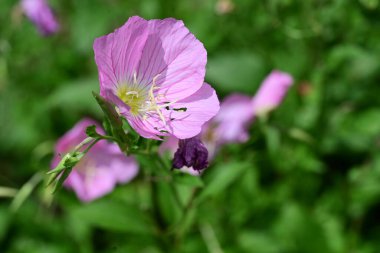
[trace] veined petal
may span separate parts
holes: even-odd
[[[128,21],[121,27],[110,34],[96,39],[94,43],[95,60],[99,70],[100,92],[102,96],[106,96],[105,91],[108,90],[114,90],[117,84],[126,82],[127,83],[133,83],[133,75],[137,72],[142,53],[148,34],[148,22],[140,17],[135,16],[128,19]]]
[[[138,72],[138,83],[144,86],[148,86],[152,85],[153,78],[157,77],[156,84],[160,89],[156,94],[160,94],[170,101],[182,99],[196,92],[203,84],[205,73],[205,68],[207,60],[207,53],[203,45],[184,25],[182,21],[170,18],[162,20],[149,20],[149,34],[142,54]]]
[[[215,90],[208,84],[204,83],[202,87],[192,95],[173,104],[165,108],[160,109],[165,122],[157,113],[152,112],[151,116],[144,119],[140,117],[133,117],[125,115],[131,125],[139,134],[145,138],[160,139],[158,136],[168,136],[172,135],[180,139],[185,139],[193,137],[201,132],[202,125],[213,117],[219,111],[219,102]]]
[[[202,87],[195,93],[189,97],[179,101],[172,107],[179,109],[186,108],[186,111],[180,110],[175,111],[173,110],[170,111],[170,117],[172,120],[171,122],[170,120],[171,134],[180,139],[184,139],[193,137],[201,132],[202,125],[216,115],[220,108],[218,99],[215,91],[208,83],[204,83]]]

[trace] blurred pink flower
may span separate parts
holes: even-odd
[[[138,165],[133,157],[128,157],[124,155],[116,144],[106,142],[104,139],[95,144],[90,150],[75,167],[64,183],[64,186],[73,190],[81,201],[88,202],[100,197],[112,191],[117,183],[126,183],[133,179],[138,174]],[[105,134],[100,126],[94,121],[90,119],[84,119],[79,122],[69,131],[62,137],[58,141],[55,147],[55,155],[51,165],[53,169],[59,162],[61,157],[68,152],[72,151],[73,148],[86,138],[85,129],[91,125],[95,125],[98,133]]]
[[[219,113],[208,123],[203,132],[204,138],[207,139],[207,136],[215,135],[212,139],[219,144],[231,143],[236,142],[243,142],[247,141],[249,137],[247,131],[247,129],[252,121],[254,116],[251,102],[252,98],[246,95],[236,93],[228,96],[222,101]]]
[[[254,113],[256,115],[264,114],[273,109],[277,107],[282,101],[288,90],[293,83],[293,79],[291,75],[287,74],[287,73],[274,70],[267,77],[263,82],[257,92],[252,101]]]
[[[189,31],[182,22],[171,18],[160,20],[146,20],[134,15],[124,25],[110,34],[96,39],[94,43],[95,60],[99,70],[100,94],[106,99],[116,105],[119,112],[140,135],[146,138],[159,139],[159,136],[174,136],[180,139],[184,139],[193,137],[200,133],[203,124],[214,116],[219,111],[219,102],[214,89],[204,82],[207,53],[202,44]]]
[[[45,0],[22,0],[21,5],[22,9],[25,14],[35,25],[41,34],[47,36],[57,32],[59,29],[59,25],[56,19],[52,10],[49,6]]]

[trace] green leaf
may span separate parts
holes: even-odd
[[[239,234],[238,238],[238,242],[241,248],[243,248],[246,252],[250,252],[250,250],[255,249],[255,251],[265,253],[274,253],[281,252],[281,245],[276,239],[269,235],[265,233],[256,231],[244,231]]]
[[[174,171],[173,172],[173,179],[175,183],[191,186],[196,187],[203,187],[204,185],[203,181],[202,180],[199,176],[196,176],[185,173],[176,170]]]
[[[91,92],[98,89],[98,82],[97,78],[88,78],[74,81],[63,84],[49,96],[46,102],[45,108],[54,108],[58,107],[68,113],[83,111],[94,113],[98,113],[96,106],[93,102],[91,98]]]
[[[5,236],[10,224],[11,220],[11,214],[9,211],[9,209],[2,206],[0,208],[0,243],[4,237]]]
[[[77,208],[73,210],[72,214],[81,220],[93,226],[112,231],[136,233],[137,234],[144,234],[151,233],[153,229],[152,225],[149,221],[144,212],[137,207],[124,202],[106,199],[102,199]]]
[[[219,167],[213,168],[214,172],[215,170],[214,177],[211,178],[211,182],[207,183],[206,182],[206,186],[199,196],[196,201],[201,202],[209,197],[217,195],[223,191],[231,184],[240,177],[244,170],[251,166],[247,163],[243,163],[233,162],[235,163],[226,164]]]
[[[265,74],[264,64],[261,58],[251,52],[235,52],[233,53],[218,54],[218,56],[210,59],[208,62],[207,79],[217,87],[226,92],[234,92],[238,91],[243,92],[253,93],[261,82]]]

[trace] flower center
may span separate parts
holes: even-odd
[[[140,88],[137,82],[136,74],[134,74],[134,78],[133,85],[123,84],[118,87],[117,92],[117,96],[126,104],[130,107],[130,111],[133,116],[142,116],[144,120],[148,117],[152,115],[152,113],[158,115],[165,126],[167,122],[161,110],[161,109],[165,108],[167,109],[173,104],[177,101],[168,102],[170,101],[166,101],[165,96],[159,95],[155,97],[155,92],[161,88],[156,86],[156,81],[159,75],[155,76],[152,81],[152,84],[149,90]]]
[[[117,92],[117,96],[126,104],[130,107],[130,111],[132,115],[136,116],[140,113],[140,109],[144,104],[147,99],[146,100],[147,95],[145,90],[140,89],[136,86],[134,87],[126,85],[122,85],[118,87]]]

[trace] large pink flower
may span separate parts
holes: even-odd
[[[65,187],[73,189],[80,200],[87,202],[100,197],[112,191],[117,183],[126,183],[133,179],[138,174],[138,166],[134,158],[125,156],[116,144],[106,142],[104,139],[95,144],[92,148],[81,160],[75,167],[64,183]],[[88,119],[84,119],[78,123],[57,142],[55,149],[55,155],[52,164],[53,169],[59,162],[61,157],[68,152],[72,151],[73,148],[86,138],[85,129],[91,125],[96,125],[97,132],[103,133],[102,129],[95,121]]]
[[[46,36],[55,33],[59,30],[59,25],[56,19],[52,10],[49,6],[45,0],[21,0],[21,6],[25,14],[35,25],[41,34]]]
[[[203,124],[214,116],[219,111],[219,103],[214,89],[204,82],[207,53],[202,44],[189,31],[182,22],[171,18],[160,20],[145,20],[134,15],[124,25],[110,34],[96,39],[94,43],[95,60],[99,70],[100,88],[100,95],[117,106],[119,113],[125,117],[133,128],[143,137],[157,139],[161,136],[174,136],[180,139],[190,138],[200,133]]]

